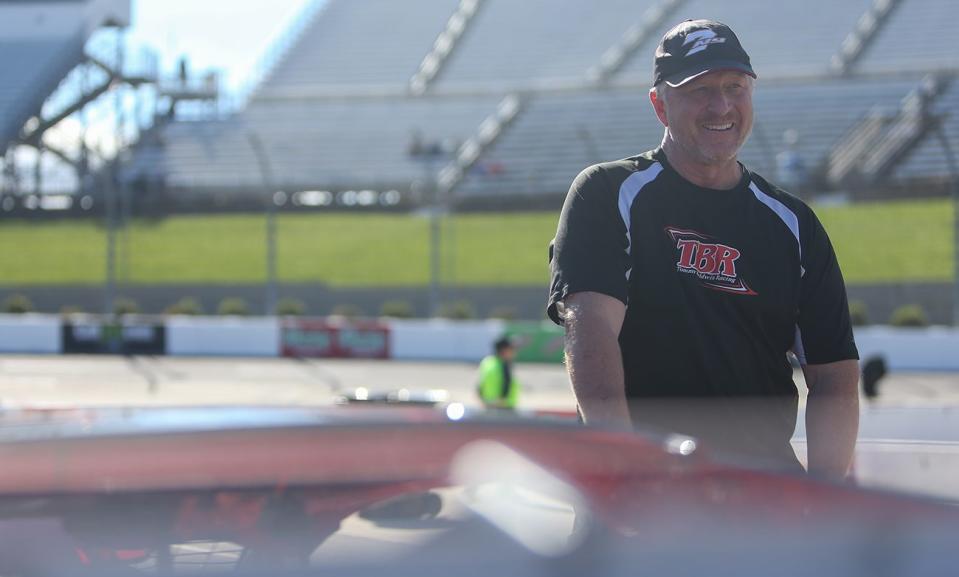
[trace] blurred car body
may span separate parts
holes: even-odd
[[[401,575],[573,575],[667,574],[672,575],[940,575],[950,573],[958,557],[952,539],[959,515],[953,504],[788,475],[711,456],[688,437],[587,428],[563,418],[471,415],[449,407],[388,409],[360,405],[327,409],[273,408],[110,409],[7,411],[0,420],[0,575],[189,575],[213,572],[244,575],[382,574]]]

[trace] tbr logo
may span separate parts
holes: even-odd
[[[711,238],[695,231],[667,227],[665,231],[674,243],[675,248],[678,252],[677,271],[684,274],[695,275],[705,287],[713,290],[750,296],[754,296],[758,294],[747,286],[737,275],[736,262],[742,254],[738,249],[722,244],[711,242]]]
[[[693,46],[686,52],[686,57],[705,50],[709,45],[716,44],[726,43],[726,38],[720,37],[712,30],[700,30],[687,35],[683,45],[684,47],[692,42]]]

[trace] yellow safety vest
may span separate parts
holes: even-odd
[[[515,376],[511,374],[509,390],[505,391],[503,360],[494,355],[483,358],[479,368],[479,396],[485,404],[510,408],[515,408],[518,401],[520,385]]]

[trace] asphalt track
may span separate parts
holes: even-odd
[[[0,356],[0,403],[7,407],[85,406],[274,405],[330,405],[337,396],[362,387],[371,392],[446,390],[451,400],[471,407],[479,403],[474,393],[476,366],[469,363],[434,363],[356,360],[305,360],[258,358],[124,357],[120,356]],[[562,367],[549,365],[524,365],[517,368],[518,377],[524,384],[523,407],[539,409],[573,409],[573,399]]]
[[[38,356],[0,355],[0,405],[8,407],[34,406],[201,405],[237,404],[250,405],[329,405],[336,396],[363,386],[372,393],[406,389],[413,392],[440,389],[448,391],[451,400],[475,407],[478,401],[474,393],[476,366],[470,363],[250,358],[134,357],[111,356]],[[868,407],[959,407],[959,373],[892,373],[880,383],[880,398]],[[523,386],[521,408],[535,410],[572,410],[574,401],[564,369],[561,365],[521,364],[515,370]],[[802,395],[806,392],[801,373],[796,372],[796,381]]]
[[[208,405],[330,406],[339,395],[352,393],[362,386],[372,395],[405,389],[414,394],[432,390],[446,390],[449,401],[475,407],[479,404],[474,392],[476,369],[474,364],[351,360],[297,360],[291,359],[86,356],[15,356],[0,356],[0,408],[23,408],[113,406],[187,406]],[[959,489],[953,480],[959,479],[959,373],[893,373],[880,382],[880,398],[870,402],[863,400],[856,468],[861,483],[943,496],[959,500]],[[525,410],[572,411],[574,401],[563,366],[526,364],[515,368],[523,387],[520,408]],[[801,416],[794,443],[802,459],[804,434]],[[806,393],[801,373],[795,375],[801,398]]]

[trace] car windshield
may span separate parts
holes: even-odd
[[[959,3],[943,0],[522,0],[0,0],[0,145],[0,456],[0,575],[241,573],[444,574],[625,574],[641,566],[653,573],[754,575],[945,574],[959,495],[959,101],[959,58],[950,41]]]

